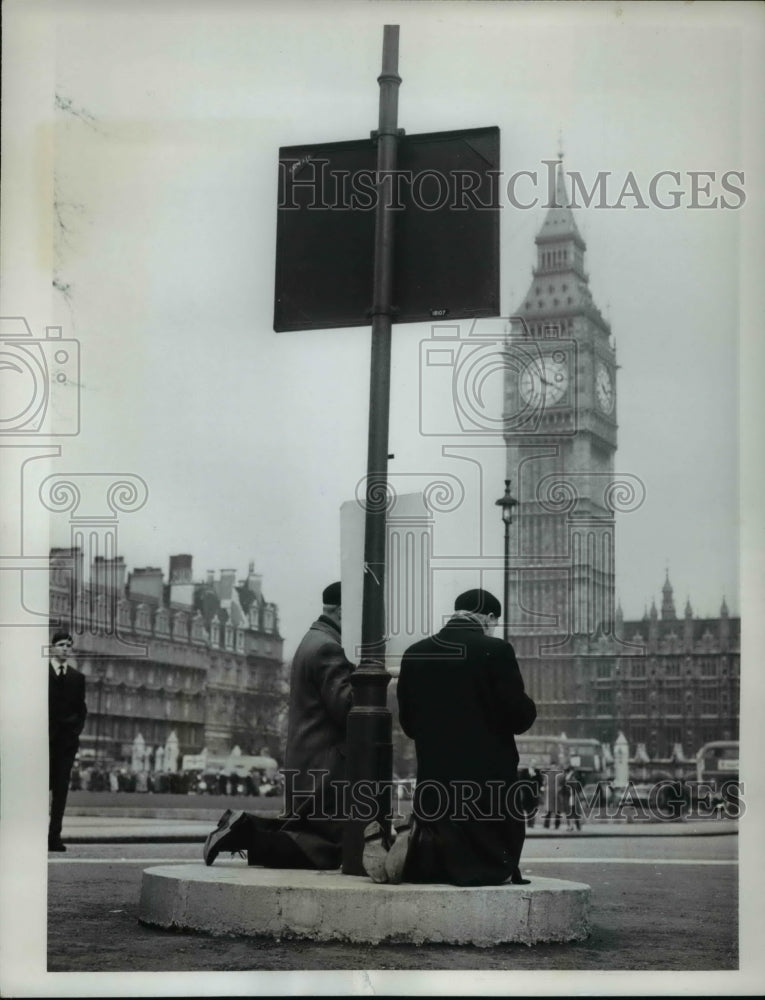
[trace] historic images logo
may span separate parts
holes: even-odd
[[[78,635],[88,630],[116,636],[128,655],[146,655],[146,645],[128,642],[121,634],[118,601],[119,589],[114,556],[118,551],[118,526],[121,515],[141,509],[146,503],[149,487],[139,475],[118,473],[57,473],[49,476],[39,485],[37,496],[40,506],[29,506],[24,475],[34,470],[36,458],[61,458],[62,446],[50,439],[79,435],[81,427],[80,343],[77,339],[64,337],[60,326],[48,326],[42,339],[34,336],[25,317],[0,317],[0,445],[7,481],[17,479],[20,502],[7,518],[3,557],[6,570],[18,573],[18,607],[4,605],[2,625],[6,627],[64,625]],[[61,551],[53,567],[49,555],[30,555],[28,516],[41,513],[69,513],[70,549]],[[53,581],[64,582],[48,607],[30,608],[30,587],[23,574],[50,568]],[[78,551],[102,572],[100,580],[86,584],[74,553]]]
[[[75,339],[64,339],[60,327],[47,327],[45,338],[35,339],[25,318],[18,317],[0,318],[0,435],[70,436],[78,434],[80,429],[79,342]]]
[[[301,199],[311,196],[305,207],[318,211],[375,211],[381,199],[392,211],[404,211],[407,204],[427,212],[440,211],[495,210],[498,205],[522,210],[561,207],[557,181],[563,176],[572,195],[565,203],[570,208],[675,210],[679,208],[737,210],[746,204],[745,171],[685,170],[665,169],[646,177],[637,177],[633,170],[621,175],[607,169],[588,177],[575,170],[558,170],[561,160],[542,160],[539,170],[522,169],[507,175],[502,171],[489,169],[481,173],[471,170],[397,170],[380,175],[373,169],[330,169],[330,160],[318,156],[306,155],[299,159],[280,161],[279,208],[283,210],[299,210],[298,191]]]
[[[566,804],[557,814],[558,819],[575,819],[580,822],[603,821],[631,823],[726,819],[739,819],[745,815],[744,786],[740,780],[726,781],[718,788],[708,783],[664,779],[648,786],[629,781],[624,788],[613,788],[605,781],[585,789],[579,781],[567,782],[570,793]],[[466,780],[441,781],[430,779],[418,783],[414,791],[412,806],[415,814],[425,821],[448,819],[457,822],[471,820],[488,821],[499,820],[509,815],[521,820],[533,819],[539,815],[538,805],[529,806],[530,797],[537,798],[537,787],[533,782],[496,780],[481,782]],[[327,781],[330,772],[323,769],[308,770],[312,786],[295,786],[298,770],[286,769],[284,773],[286,801],[291,802],[292,813],[282,813],[280,818],[306,817],[311,819],[369,821],[375,818],[375,810],[381,801],[390,801],[394,810],[393,821],[404,818],[398,793],[401,782],[364,780],[353,782],[342,780]],[[327,785],[332,786],[335,808],[330,815],[324,810]]]

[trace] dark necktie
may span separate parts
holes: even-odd
[[[59,671],[58,678],[63,679],[65,675],[65,665],[60,665],[58,669],[59,669]]]

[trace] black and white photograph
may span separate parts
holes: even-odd
[[[0,632],[2,837],[0,841],[0,990],[5,997],[323,995],[758,995],[762,979],[763,861],[762,613],[763,223],[765,13],[760,3],[273,0],[7,0],[3,3],[0,342]]]

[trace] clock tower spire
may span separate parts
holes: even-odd
[[[615,356],[610,327],[593,300],[585,265],[586,244],[579,230],[568,197],[561,161],[556,166],[555,193],[535,240],[536,260],[528,290],[513,318],[506,367],[504,420],[508,476],[517,486],[519,505],[517,509],[516,602],[511,628],[514,644],[523,635],[523,652],[538,656],[538,648],[572,648],[568,642],[591,642],[601,635],[614,635],[614,523],[611,503],[616,435]]]

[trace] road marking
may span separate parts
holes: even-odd
[[[523,858],[522,865],[525,869],[538,863],[573,864],[599,864],[650,865],[659,866],[668,865],[737,866],[738,860],[653,859],[647,858],[562,858],[553,857],[549,858]],[[175,858],[48,858],[48,864],[201,864],[203,859]],[[243,862],[239,867],[247,867]]]
[[[539,863],[593,864],[624,864],[667,865],[709,865],[713,866],[738,865],[738,860],[706,860],[684,859],[612,858],[537,858],[531,857],[522,860],[523,866]]]
[[[48,858],[48,864],[202,864],[202,859],[172,857],[166,858],[86,858]]]

